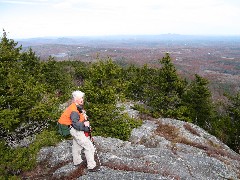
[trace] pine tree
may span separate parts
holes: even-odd
[[[86,95],[85,108],[87,109],[88,115],[91,121],[91,124],[94,129],[95,134],[103,136],[107,137],[107,136],[119,138],[126,141],[129,137],[132,129],[141,123],[135,121],[129,117],[124,114],[120,113],[119,109],[116,108],[116,104],[122,91],[120,90],[125,89],[125,82],[122,81],[122,73],[121,68],[110,59],[109,59],[105,61],[102,60],[98,62],[94,63],[89,66],[88,72],[88,76],[84,81],[83,86],[79,87]]]
[[[231,128],[227,129],[228,140],[227,144],[232,148],[238,152],[240,151],[240,92],[239,92],[234,96],[229,96],[228,94],[229,102],[230,100],[229,104],[226,109],[227,115],[225,118],[225,119],[229,119],[229,123],[230,127]]]
[[[188,110],[188,116],[192,121],[194,123],[206,129],[210,129],[212,118],[213,120],[214,114],[214,109],[211,98],[211,93],[209,89],[208,88],[208,83],[207,79],[205,79],[196,74],[194,79],[186,90],[183,97],[184,105],[187,106]]]
[[[12,95],[15,90],[15,83],[19,81],[21,81],[21,74],[20,65],[18,62],[20,55],[21,46],[17,47],[18,42],[17,44],[12,40],[8,39],[5,31],[3,31],[3,35],[0,42],[0,82],[1,80],[0,89],[0,124],[2,128],[6,128],[10,129],[13,125],[19,122],[19,113],[20,111],[17,105],[14,103],[16,96]]]
[[[156,77],[157,73],[156,69],[151,68],[146,65],[145,65],[142,67],[137,67],[133,65],[132,65],[125,69],[124,72],[124,77],[125,83],[126,81],[128,85],[127,88],[127,96],[130,98],[144,102],[148,103],[148,98],[147,98],[149,93],[152,89],[153,79]]]
[[[42,72],[42,66],[40,60],[31,49],[26,52],[21,52],[21,46],[19,46],[12,40],[7,38],[6,33],[4,32],[0,42],[0,78],[1,82],[0,89],[0,123],[2,130],[0,133],[1,136],[5,132],[10,132],[15,131],[16,128],[23,124],[27,125],[31,124],[28,122],[42,122],[48,121],[53,117],[55,112],[58,107],[53,104],[57,103],[53,93],[48,91],[48,84],[46,84]],[[51,78],[55,78],[53,74]],[[57,81],[54,83],[58,83]]]
[[[152,89],[149,93],[149,105],[153,107],[154,107],[155,111],[159,111],[163,116],[168,117],[175,117],[179,116],[175,113],[180,106],[181,104],[181,96],[183,92],[184,86],[184,81],[179,77],[170,57],[168,53],[167,52],[166,56],[161,59],[160,62],[162,66],[158,72],[159,73],[156,77],[152,79],[153,81],[150,88]]]

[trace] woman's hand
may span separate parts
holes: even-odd
[[[84,125],[88,127],[90,127],[90,125],[89,121],[84,121]]]
[[[85,120],[87,121],[88,120],[88,116],[86,115],[86,111],[84,110],[82,110],[82,114],[83,114]]]

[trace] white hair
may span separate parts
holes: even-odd
[[[81,91],[73,91],[72,94],[73,99],[76,100],[78,98],[86,96],[85,95],[85,93]]]

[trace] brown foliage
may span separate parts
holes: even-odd
[[[87,164],[83,163],[76,168],[71,174],[65,177],[65,176],[58,178],[53,177],[53,172],[54,172],[61,167],[69,163],[70,163],[70,161],[66,161],[66,162],[61,163],[56,166],[52,168],[53,167],[47,167],[49,166],[48,163],[44,162],[45,163],[40,163],[35,169],[31,171],[25,172],[20,175],[21,179],[47,179],[52,180],[56,179],[67,180],[71,180],[76,179],[81,176],[87,173],[85,172],[86,166],[86,165]]]
[[[137,166],[131,165],[133,166],[123,164],[119,162],[112,162],[114,161],[106,163],[103,165],[106,166],[112,169],[119,170],[128,171],[141,172],[153,174],[160,174],[165,177],[169,177],[175,180],[180,180],[180,177],[178,175],[172,174],[167,170],[156,170],[159,168],[153,168],[158,165],[157,164],[153,164],[147,161],[146,160],[145,165],[149,167],[149,166],[153,167],[151,169],[144,166]]]
[[[197,130],[192,127],[192,126],[188,124],[184,124],[184,126],[183,124],[184,128],[194,135],[196,135],[200,137],[201,136],[197,131]]]
[[[180,143],[188,145],[204,150],[208,156],[214,157],[222,161],[223,160],[219,157],[224,157],[224,156],[232,159],[240,161],[240,160],[239,156],[236,156],[222,149],[218,146],[211,143],[205,145],[195,142],[189,140],[179,135],[179,129],[173,126],[166,124],[159,123],[158,125],[159,125],[155,132],[157,135],[162,136],[166,139],[170,141],[175,144],[176,143]],[[200,135],[197,131],[188,125],[184,125],[185,129],[189,130],[192,134],[201,136]],[[178,153],[177,152],[176,147],[174,146],[170,148],[172,149],[174,154]]]
[[[156,130],[155,133],[158,135],[162,136],[166,139],[170,141],[173,141],[178,137],[179,131],[176,127],[166,124],[163,124],[159,123],[159,125]]]

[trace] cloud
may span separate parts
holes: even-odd
[[[11,4],[19,4],[30,5],[42,3],[46,3],[48,1],[46,0],[23,0],[25,1],[19,0],[20,1],[14,0],[0,0],[0,3]]]

